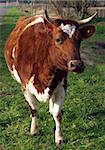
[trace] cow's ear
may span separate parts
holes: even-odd
[[[80,32],[82,36],[82,39],[86,39],[93,35],[95,32],[95,27],[91,25],[87,26],[85,26],[80,29]]]

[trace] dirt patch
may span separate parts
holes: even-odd
[[[100,57],[104,57],[105,55],[105,42],[101,41],[96,41],[98,42],[89,42],[87,46],[83,47],[83,48],[81,56],[84,61],[86,64],[94,66],[98,63],[105,63],[105,59],[102,58],[101,60]]]
[[[89,55],[85,54],[87,53],[83,53],[82,52],[81,57],[85,64],[92,66],[95,66],[96,65],[95,61],[90,58]]]
[[[105,22],[100,21],[100,22],[97,23],[97,26],[104,26],[105,24]]]
[[[7,93],[5,92],[3,93],[4,92],[0,93],[0,97],[10,96],[14,94],[11,93]]]
[[[96,42],[95,41],[94,46],[93,48],[98,55],[105,55],[105,42]]]
[[[0,150],[5,150],[4,147],[5,146],[0,145]]]

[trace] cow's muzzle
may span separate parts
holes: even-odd
[[[79,60],[72,60],[68,62],[68,70],[74,72],[80,73],[83,72],[85,67],[83,61]]]

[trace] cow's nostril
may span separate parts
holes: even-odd
[[[71,64],[71,68],[76,66],[75,65],[75,63],[74,65],[72,61]]]
[[[83,72],[80,70],[84,70],[84,63],[80,60],[71,60],[68,64],[68,68],[70,71],[81,72]]]
[[[72,69],[75,69],[80,63],[80,61],[78,60],[71,60],[68,64],[70,65],[68,66]]]
[[[70,69],[71,71],[75,69],[76,68],[76,64],[72,61],[71,60],[68,64],[69,71]]]

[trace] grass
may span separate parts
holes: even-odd
[[[7,14],[4,18],[3,23],[1,27],[0,44],[1,42],[0,49],[0,149],[7,150],[55,150],[59,149],[66,150],[105,150],[105,57],[101,55],[97,55],[93,50],[90,55],[91,59],[96,62],[94,66],[87,65],[87,66],[83,74],[77,74],[73,73],[69,75],[68,82],[68,87],[65,99],[65,105],[62,111],[63,115],[62,126],[66,141],[65,145],[59,148],[55,146],[54,139],[54,122],[52,117],[48,111],[48,105],[43,103],[39,104],[40,109],[39,110],[39,117],[38,122],[39,120],[40,130],[38,136],[32,137],[29,135],[30,119],[26,103],[22,93],[20,89],[20,85],[13,80],[7,68],[4,57],[4,45],[7,38],[10,32],[14,28],[16,20],[23,14],[21,12],[16,10],[16,8],[12,8]],[[104,35],[102,34],[105,30],[104,24],[96,21],[95,24],[98,30],[94,36],[82,44],[82,48],[86,49],[90,49],[94,45],[94,41],[100,40],[104,41]]]

